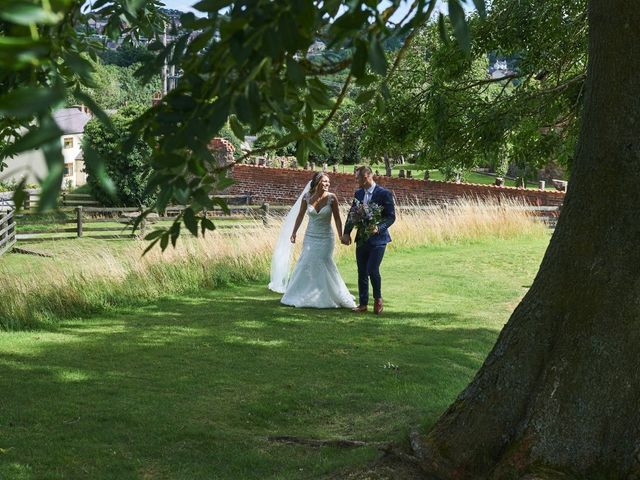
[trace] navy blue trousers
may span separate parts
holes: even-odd
[[[369,279],[373,289],[373,295],[374,299],[382,298],[381,293],[381,277],[379,268],[383,258],[386,247],[386,244],[373,246],[366,244],[356,248],[356,256],[358,272],[358,279],[359,301],[359,305],[368,305],[369,297]]]

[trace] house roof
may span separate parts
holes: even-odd
[[[70,134],[83,133],[85,125],[92,117],[75,106],[71,108],[63,108],[56,111],[53,114],[54,119],[65,135],[66,134]]]

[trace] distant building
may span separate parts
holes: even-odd
[[[60,140],[64,159],[64,173],[62,186],[73,188],[86,184],[86,176],[84,158],[82,148],[82,140],[85,126],[92,117],[84,107],[79,106],[64,108],[54,112],[53,117],[62,132]],[[46,177],[48,170],[41,150],[31,150],[5,160],[7,167],[0,175],[0,180],[7,181],[13,180],[18,181],[26,177],[28,183],[35,183],[40,179]]]
[[[505,59],[496,58],[495,62],[489,66],[488,73],[489,77],[493,79],[498,79],[513,75],[515,72],[509,68],[507,60]]]

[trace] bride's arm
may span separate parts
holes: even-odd
[[[341,238],[343,234],[342,224],[337,197],[333,196],[335,197],[332,200],[332,210],[338,234],[338,237]]]
[[[302,204],[301,202],[300,210],[296,218],[295,224],[294,225],[293,232],[290,238],[291,243],[295,243],[296,239],[297,232],[303,220],[307,207],[307,203],[305,199],[302,199]]]

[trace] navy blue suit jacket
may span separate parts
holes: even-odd
[[[373,235],[367,240],[366,245],[373,246],[385,245],[392,240],[387,229],[395,222],[395,210],[392,193],[388,190],[377,184],[375,188],[369,203],[376,203],[382,207],[381,221],[378,225],[378,233]],[[358,201],[363,202],[365,195],[365,190],[361,188],[355,192],[355,197]],[[344,230],[345,234],[350,235],[354,227],[347,218]],[[355,200],[351,207],[355,209]]]

